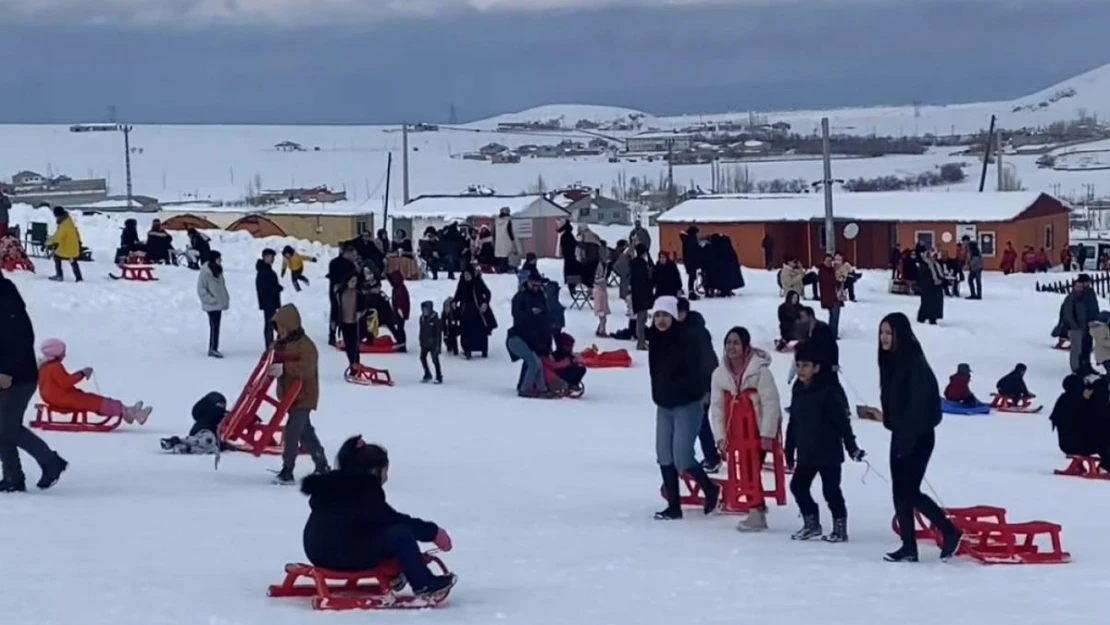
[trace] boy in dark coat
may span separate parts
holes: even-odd
[[[793,540],[806,540],[823,535],[818,506],[809,492],[814,478],[820,474],[823,494],[833,516],[833,531],[822,538],[828,542],[844,542],[848,541],[846,504],[840,488],[845,449],[853,461],[861,461],[866,453],[857,446],[849,418],[850,412],[846,395],[836,375],[819,375],[822,367],[819,356],[809,347],[803,346],[796,353],[795,362],[797,378],[793,385],[790,416],[785,437],[785,457],[787,466],[795,469],[789,486],[804,520],[804,526],[792,535]]]
[[[1012,371],[999,379],[996,385],[996,392],[1000,396],[1015,402],[1031,399],[1035,397],[1028,389],[1024,380],[1024,376],[1027,370],[1026,364],[1018,363]]]
[[[386,450],[380,446],[365,443],[360,436],[349,438],[342,446],[337,457],[338,470],[306,477],[300,489],[309,499],[311,512],[302,533],[305,555],[314,566],[340,571],[361,571],[375,568],[387,559],[395,559],[404,576],[392,581],[394,592],[409,584],[417,596],[440,601],[457,581],[454,574],[434,576],[425,564],[419,542],[429,542],[446,552],[452,548],[450,537],[434,523],[399,513],[387,503],[383,487],[388,480],[389,462]]]
[[[435,383],[440,385],[443,381],[439,356],[441,344],[443,340],[443,325],[439,315],[435,312],[433,302],[429,300],[421,303],[421,315],[419,319],[419,336],[420,352],[419,356],[424,372],[422,383],[432,382],[432,375],[427,363],[427,359],[430,354],[435,370]]]
[[[281,293],[283,289],[277,274],[272,267],[276,257],[276,252],[272,249],[263,249],[261,260],[256,261],[256,281],[255,285],[259,309],[263,313],[265,347],[268,348],[273,344],[274,332],[272,321],[273,315],[281,306]]]
[[[700,362],[699,375],[704,384],[705,398],[703,409],[703,418],[698,437],[703,456],[702,466],[707,472],[714,473],[719,470],[721,462],[709,421],[709,395],[712,375],[720,363],[712,338],[703,316],[698,312],[690,309],[690,299],[678,298],[678,310],[679,320],[691,331],[697,342]]]

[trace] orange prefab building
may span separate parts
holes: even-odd
[[[1068,246],[1070,206],[1047,194],[1034,192],[893,192],[885,193],[839,193],[833,196],[837,251],[858,268],[871,269],[888,268],[892,246],[912,247],[919,243],[955,255],[957,244],[966,236],[979,242],[986,270],[999,270],[1004,246],[1010,242],[1019,253],[1025,247],[1044,248],[1054,263]],[[660,249],[682,257],[681,233],[695,225],[703,236],[714,233],[728,234],[744,267],[765,268],[762,243],[768,234],[774,244],[774,262],[779,265],[785,257],[797,257],[807,267],[818,263],[824,256],[825,219],[824,198],[819,194],[731,195],[704,196],[683,202],[658,217]]]

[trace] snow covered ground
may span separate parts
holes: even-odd
[[[321,346],[321,404],[313,419],[330,454],[355,432],[389,447],[393,460],[389,493],[397,508],[437,521],[452,533],[457,548],[444,559],[461,581],[443,609],[419,614],[313,614],[306,602],[266,599],[265,586],[280,581],[284,562],[302,560],[301,531],[308,509],[297,490],[268,485],[274,460],[229,454],[216,472],[209,457],[166,456],[158,448],[158,438],[187,431],[191,404],[212,389],[235,397],[263,347],[261,320],[254,297],[252,265],[260,248],[284,242],[226,237],[215,242],[227,261],[232,308],[225,318],[222,362],[205,358],[206,322],[195,296],[196,274],[183,268],[158,268],[159,283],[111,282],[105,262],[85,266],[85,284],[48,282],[44,265],[38,275],[14,274],[36,324],[37,338],[58,337],[69,343],[69,367],[93,366],[99,390],[129,402],[142,399],[156,407],[150,423],[104,435],[46,434],[49,443],[71,461],[70,469],[55,490],[5,498],[0,510],[3,535],[0,611],[6,623],[113,625],[302,625],[313,622],[561,625],[565,624],[732,624],[747,618],[833,625],[883,622],[977,624],[992,622],[1037,625],[1086,617],[1102,604],[1110,547],[1104,536],[1110,484],[1051,475],[1064,463],[1045,415],[945,416],[928,479],[945,505],[993,504],[1008,507],[1013,518],[1062,522],[1064,543],[1075,562],[1057,567],[984,567],[963,561],[941,566],[932,548],[923,547],[921,565],[887,565],[879,556],[895,546],[886,463],[888,435],[877,423],[854,421],[860,444],[870,452],[875,470],[852,464],[844,470],[852,543],[793,543],[788,536],[799,525],[794,506],[772,510],[770,534],[740,535],[731,517],[690,515],[683,522],[655,523],[650,514],[661,507],[646,356],[637,353],[632,370],[591,370],[582,400],[519,400],[512,391],[517,372],[503,348],[513,277],[489,277],[499,321],[489,361],[445,358],[445,385],[421,386],[417,355],[368,356],[365,362],[392,370],[396,388],[367,388],[342,382],[343,355],[327,349],[323,263],[308,267],[312,288],[285,296],[301,309],[309,333]],[[1050,408],[1067,368],[1066,354],[1049,348],[1060,297],[1035,293],[1030,276],[986,276],[984,301],[948,300],[940,327],[916,327],[933,366],[942,381],[963,361],[974,368],[973,390],[983,395],[1018,361],[1029,364],[1028,384]],[[886,275],[868,272],[842,320],[842,376],[853,403],[877,404],[876,334],[880,317],[894,310],[914,315],[916,298],[886,295]],[[696,302],[718,343],[731,325],[745,325],[765,350],[775,334],[778,290],[771,272],[747,271],[748,286],[736,299]],[[440,302],[454,291],[453,282],[410,283],[414,307],[424,299]],[[583,347],[591,343],[595,320],[589,312],[567,311],[568,328]],[[113,244],[118,230],[86,222],[83,235],[96,248]],[[783,395],[790,357],[775,356],[773,368]],[[558,275],[554,261],[541,268]]]

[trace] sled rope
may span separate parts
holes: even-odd
[[[943,502],[941,498],[937,492],[933,487],[927,478],[928,477],[923,478],[923,482],[931,493],[939,506],[942,508],[946,507]]]
[[[885,483],[890,483],[887,477],[874,468],[872,464],[865,458],[863,461],[866,467],[865,471],[860,480],[862,484],[867,485],[866,479],[869,474],[874,473],[879,479]]]

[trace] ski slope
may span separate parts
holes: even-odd
[[[1073,563],[1054,567],[985,567],[968,562],[938,563],[935,549],[923,544],[921,565],[887,564],[880,556],[895,547],[886,463],[888,434],[878,423],[852,422],[875,467],[851,464],[844,471],[852,542],[841,545],[789,541],[799,522],[794,505],[770,511],[771,533],[741,536],[732,517],[689,514],[684,521],[660,523],[650,518],[662,505],[654,456],[654,419],[645,354],[636,353],[632,370],[591,370],[582,400],[531,401],[514,396],[516,375],[503,346],[514,277],[488,277],[499,322],[488,361],[444,357],[444,386],[421,386],[417,354],[364,356],[365,363],[391,369],[396,388],[361,387],[342,382],[343,354],[326,348],[325,264],[309,265],[310,289],[283,294],[301,309],[307,330],[321,348],[321,404],[313,419],[330,455],[355,432],[389,447],[393,463],[387,492],[396,508],[441,523],[454,537],[455,549],[444,558],[461,580],[444,608],[424,613],[313,613],[305,601],[267,599],[265,588],[280,581],[284,562],[302,560],[301,531],[309,509],[297,490],[268,484],[277,460],[229,453],[215,472],[211,457],[165,456],[157,439],[188,431],[192,403],[214,389],[234,399],[262,350],[261,316],[254,300],[253,262],[260,248],[285,242],[228,238],[215,242],[225,258],[232,308],[225,318],[222,361],[206,358],[206,321],[195,296],[196,274],[183,268],[158,268],[158,283],[111,282],[104,261],[85,266],[86,283],[52,283],[41,260],[39,275],[12,275],[28,303],[39,341],[52,336],[68,342],[70,368],[93,367],[100,391],[127,401],[144,400],[156,408],[149,424],[102,435],[47,433],[45,439],[72,463],[56,489],[3,498],[0,613],[5,623],[33,625],[304,625],[308,623],[590,625],[731,625],[751,619],[786,624],[853,625],[896,621],[904,625],[1004,623],[1042,625],[1086,617],[1103,604],[1110,545],[1105,539],[1110,483],[1052,476],[1064,463],[1046,418],[1068,368],[1066,354],[1049,348],[1060,297],[1034,293],[1030,277],[987,275],[984,301],[948,300],[941,326],[916,328],[941,383],[964,361],[974,368],[973,389],[983,397],[1018,360],[1029,364],[1028,385],[1048,405],[1043,415],[945,416],[928,478],[945,506],[992,504],[1009,508],[1012,518],[1061,522]],[[867,272],[841,321],[843,378],[852,402],[878,404],[876,338],[879,319],[892,310],[914,315],[917,298],[886,295],[886,275]],[[758,346],[770,349],[779,298],[773,272],[746,271],[748,286],[734,299],[695,302],[718,343],[733,324],[749,327]],[[409,283],[414,305],[451,296],[454,282]],[[594,316],[567,310],[568,329],[583,347],[593,342]],[[118,232],[84,222],[83,235],[102,259]],[[775,355],[773,369],[783,394],[790,357]],[[546,261],[540,268],[559,278],[560,264]],[[616,298],[611,329],[623,322]],[[630,346],[603,340],[603,348]],[[298,477],[311,468],[301,459]]]

